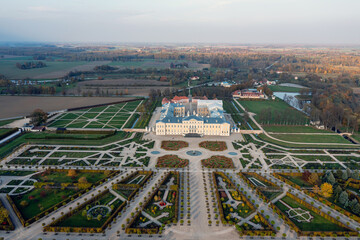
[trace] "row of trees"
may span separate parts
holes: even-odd
[[[39,61],[37,62],[28,62],[20,63],[16,63],[16,67],[23,70],[37,68],[43,68],[48,66],[44,63],[45,62]]]

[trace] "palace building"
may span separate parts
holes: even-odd
[[[180,100],[178,96],[171,100],[167,100],[163,101],[160,119],[156,123],[156,135],[172,135],[195,136],[213,135],[218,136],[230,136],[230,122],[226,120],[223,109],[223,104],[221,100],[205,100],[197,99],[193,101],[191,96],[187,97],[183,97]]]

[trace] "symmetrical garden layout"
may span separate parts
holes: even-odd
[[[139,115],[136,112],[137,107],[143,102],[139,100],[139,101],[128,102],[98,107],[88,108],[66,112],[63,113],[56,117],[49,125],[49,127],[63,128],[96,129],[120,129],[125,126],[131,128],[135,122]]]
[[[143,237],[185,239],[217,239],[221,238],[234,239],[244,236],[269,236],[293,239],[302,236],[331,236],[358,237],[360,230],[360,179],[358,170],[360,158],[358,149],[301,148],[286,148],[263,141],[252,135],[222,138],[207,137],[203,139],[162,137],[147,133],[127,133],[120,139],[101,145],[77,145],[75,141],[67,145],[45,144],[24,144],[2,161],[0,196],[0,213],[8,211],[1,220],[0,236],[11,239],[23,239],[30,236],[35,239],[139,239]]]

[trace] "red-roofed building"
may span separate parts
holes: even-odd
[[[165,96],[162,100],[162,105],[167,103],[171,103],[170,102]]]
[[[233,92],[232,94],[233,98],[239,98],[256,99],[265,98],[265,95],[261,92],[260,92],[255,89],[247,89],[243,90],[238,90]]]
[[[185,96],[176,96],[170,101],[173,103],[187,103],[189,102],[189,98]]]

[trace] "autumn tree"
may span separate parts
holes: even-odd
[[[69,168],[68,173],[67,175],[70,177],[73,177],[77,175],[76,170],[72,169],[70,169]]]
[[[308,182],[312,185],[314,185],[318,183],[319,182],[319,178],[317,173],[311,173],[308,179]]]
[[[0,222],[4,222],[4,220],[8,218],[9,214],[9,212],[6,208],[2,207],[0,207]]]
[[[30,116],[30,122],[35,126],[40,126],[42,124],[46,123],[47,119],[47,113],[40,109],[35,109],[31,115]]]
[[[331,184],[327,183],[323,183],[320,188],[320,194],[326,198],[328,198],[332,196],[333,192],[333,188]]]
[[[87,177],[80,177],[78,181],[80,183],[88,183],[87,179],[85,178]]]

